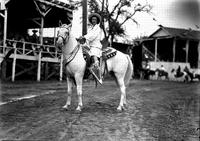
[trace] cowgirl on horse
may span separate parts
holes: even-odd
[[[91,24],[91,27],[89,29],[87,34],[85,35],[80,37],[79,39],[85,39],[87,44],[88,44],[90,49],[89,53],[91,57],[91,64],[89,69],[92,74],[93,74],[100,84],[102,84],[101,70],[99,60],[102,55],[102,46],[100,40],[101,42],[101,30],[100,25],[99,25],[101,21],[101,17],[100,15],[96,13],[91,13],[93,14],[90,14],[88,19]]]
[[[84,58],[82,45],[81,45],[80,41],[75,38],[71,32],[71,28],[72,26],[70,23],[69,25],[63,24],[58,30],[58,32],[56,46],[62,50],[63,60],[63,65],[65,69],[66,74],[67,86],[68,97],[66,103],[63,107],[63,108],[67,110],[71,104],[71,97],[73,92],[73,88],[76,88],[76,90],[78,97],[78,104],[76,109],[77,111],[81,111],[83,105],[82,98],[82,89],[83,79],[87,66],[86,62]],[[129,55],[123,53],[114,49],[115,48],[109,47],[108,50],[110,50],[115,53],[114,54],[113,56],[109,51],[108,59],[107,57],[106,61],[102,61],[102,68],[106,68],[107,72],[112,72],[113,75],[117,85],[120,90],[121,95],[118,107],[117,108],[118,111],[122,111],[125,107],[127,103],[126,102],[126,88],[128,85],[133,73],[133,65]],[[83,37],[81,37],[89,42],[90,48],[90,53],[93,57],[92,58],[93,62],[91,68],[92,72],[97,64],[98,60],[97,58],[101,56],[101,49],[100,38],[99,33],[100,35],[100,30],[99,26],[96,26],[99,24],[94,24],[92,29],[91,30],[91,31],[96,30],[93,32],[88,32],[88,34]],[[91,21],[96,21],[96,23],[100,23],[100,18],[94,16],[90,16]],[[92,35],[96,35],[96,36],[92,38]],[[94,39],[98,39],[97,41]],[[99,81],[101,82],[101,78]],[[100,69],[97,70],[100,71]]]

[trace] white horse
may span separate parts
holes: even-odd
[[[66,103],[63,107],[63,108],[68,109],[71,103],[71,96],[74,83],[75,85],[77,90],[78,100],[78,105],[76,109],[77,111],[81,111],[82,105],[83,107],[82,98],[82,88],[83,78],[86,68],[86,62],[83,55],[83,51],[81,46],[79,42],[77,42],[76,38],[70,33],[71,29],[71,25],[68,25],[64,24],[59,28],[58,33],[57,42],[57,47],[61,47],[62,48],[63,60],[67,78],[68,92],[68,97]],[[113,72],[116,79],[117,85],[119,86],[121,94],[120,102],[118,107],[116,109],[120,111],[123,110],[125,105],[126,105],[126,85],[127,87],[132,76],[133,70],[133,65],[131,60],[129,56],[119,51],[117,51],[116,55],[106,61],[108,70],[109,72]]]

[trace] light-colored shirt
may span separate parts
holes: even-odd
[[[165,71],[167,70],[165,69],[163,65],[160,69],[160,70]]]
[[[101,40],[101,29],[99,25],[100,24],[95,24],[97,25],[93,26],[89,29],[87,34],[83,36],[86,38],[86,39],[90,47],[96,47],[101,49],[102,47],[100,40]]]

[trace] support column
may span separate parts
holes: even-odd
[[[82,18],[83,16],[82,20],[83,24],[82,22],[83,25],[82,26],[82,35],[88,34],[87,33],[87,18],[88,20],[87,15],[88,11],[87,10],[87,0],[83,0],[82,3],[83,7],[82,5],[82,11],[83,9],[82,14]]]
[[[40,81],[41,77],[41,50],[39,50],[38,59],[38,63],[37,76],[37,81]]]
[[[40,34],[40,44],[43,45],[43,33],[44,21],[44,17],[42,15],[41,19],[41,23]]]
[[[63,55],[61,55],[60,64],[60,76],[59,80],[62,81],[63,75]]]
[[[187,40],[186,43],[186,63],[188,63],[188,57],[189,45],[189,40]]]
[[[56,45],[56,28],[54,28],[54,45]]]
[[[200,70],[200,40],[198,43],[198,67]]]
[[[7,77],[6,73],[7,75],[6,71],[7,73],[7,60],[3,60],[1,66],[2,67],[0,71],[1,71],[1,78],[2,80],[6,80],[6,75]]]
[[[175,62],[176,54],[176,38],[173,38],[173,62]]]
[[[3,52],[5,55],[5,49],[7,36],[7,17],[8,13],[7,15],[8,12],[6,7],[4,11],[5,12],[4,15],[4,30],[3,43]]]
[[[44,68],[45,72],[44,70],[45,80],[47,80],[49,72],[49,62],[47,62],[44,64],[45,70]]]
[[[41,79],[41,62],[42,52],[42,48],[41,48],[43,44],[43,32],[44,22],[44,18],[45,17],[41,16],[41,21],[40,36],[40,45],[38,57],[38,64],[37,77],[37,81],[40,81]]]
[[[15,76],[16,66],[16,55],[17,51],[16,44],[14,46],[14,54],[13,58],[12,71],[12,82],[16,81],[15,80]]]
[[[157,49],[158,39],[155,39],[155,60],[153,61],[157,62]]]

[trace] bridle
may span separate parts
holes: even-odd
[[[61,37],[63,41],[63,42],[67,42],[69,39],[69,32],[71,29],[71,25],[67,25],[65,24],[63,25],[59,28],[63,28],[67,29],[67,33],[66,31],[65,34],[60,34],[59,30],[58,33],[57,38]]]
[[[57,38],[61,38],[63,42],[62,41],[61,46],[57,46],[59,47],[63,47],[65,43],[67,43],[69,41],[70,37],[71,24],[69,25],[64,24],[64,25],[61,26],[59,32],[58,30]],[[68,56],[65,58],[64,57],[63,64],[65,66],[72,61],[78,52],[80,48],[80,45],[79,44],[77,45],[73,48],[71,52],[69,52],[66,54],[64,54]],[[60,35],[60,31],[61,29],[65,29],[68,31],[62,31]]]

